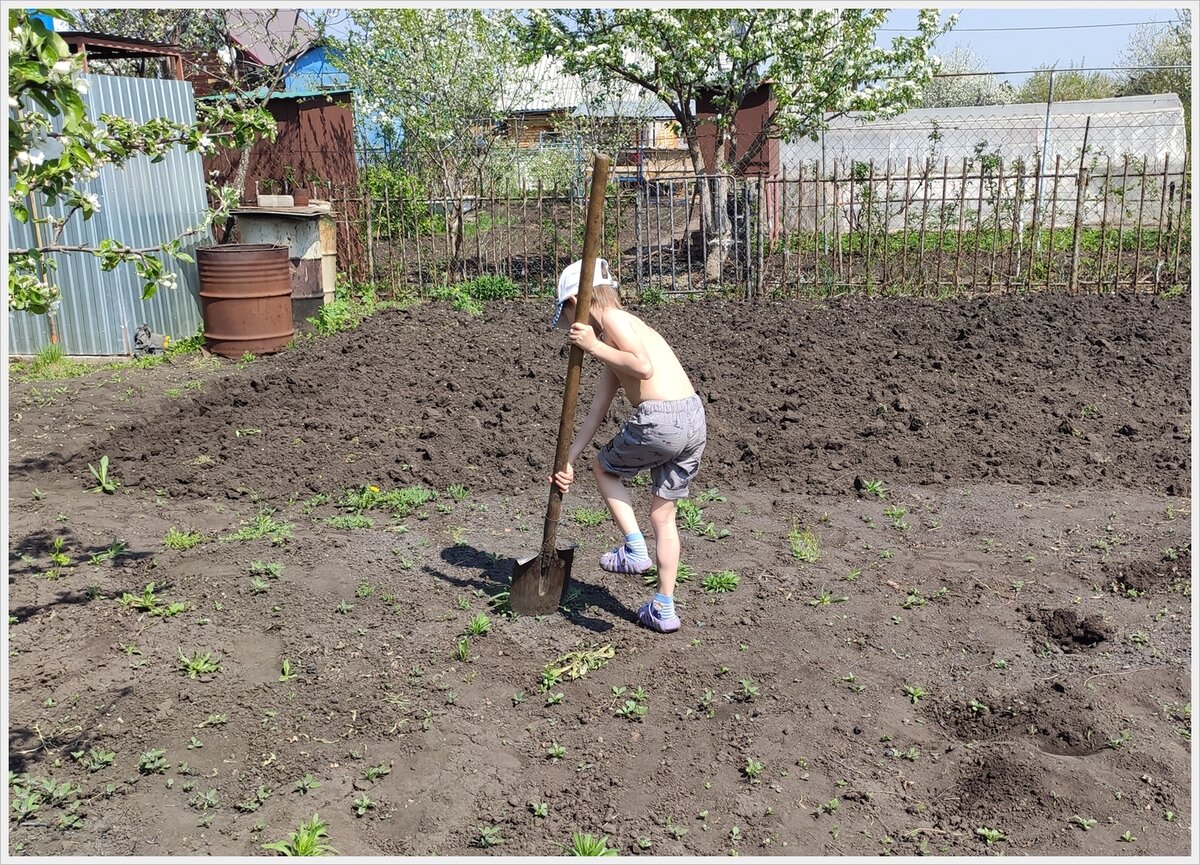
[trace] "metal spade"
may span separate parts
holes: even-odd
[[[509,601],[512,609],[520,615],[543,615],[552,613],[560,607],[570,575],[574,548],[558,549],[556,538],[563,494],[556,484],[551,483],[541,549],[536,555],[517,560],[514,566]],[[595,154],[587,208],[579,288],[574,323],[588,323],[595,268],[601,234],[605,191],[611,162],[605,154]],[[583,353],[582,349],[573,345],[570,352],[552,476],[565,468],[572,440]]]

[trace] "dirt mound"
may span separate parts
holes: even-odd
[[[1093,647],[1108,639],[1110,635],[1109,628],[1098,615],[1088,616],[1082,619],[1073,611],[1068,609],[1040,610],[1035,617],[1043,626],[1047,635],[1066,652],[1074,652]]]
[[[1190,549],[1184,549],[1170,552],[1173,557],[1155,561],[1143,560],[1105,565],[1104,574],[1126,590],[1142,594],[1166,591],[1180,580],[1187,580],[1190,573]]]
[[[877,299],[680,304],[638,310],[673,343],[707,405],[710,443],[699,483],[707,486],[764,485],[798,493],[851,493],[854,475],[900,483],[964,483],[986,479],[1053,487],[1136,488],[1187,496],[1191,469],[1187,453],[1189,307],[1153,298],[1037,296],[946,302]],[[434,305],[381,313],[354,332],[307,343],[169,404],[147,422],[117,430],[97,447],[120,461],[127,484],[151,483],[175,496],[254,493],[270,500],[373,483],[385,485],[466,483],[478,491],[506,492],[540,483],[551,463],[566,360],[564,335],[547,331],[544,305],[492,304],[481,318]],[[585,407],[599,365],[587,360],[581,399]],[[601,437],[614,431],[624,411],[616,408]]]

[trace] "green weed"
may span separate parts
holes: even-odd
[[[326,843],[328,824],[320,820],[316,813],[310,820],[300,825],[297,832],[289,833],[289,837],[286,841],[274,842],[261,845],[263,849],[273,851],[285,856],[323,856],[338,855],[338,851]]]
[[[360,514],[367,510],[379,508],[389,510],[397,516],[406,516],[437,497],[437,491],[418,485],[385,492],[375,485],[364,485],[355,490],[347,490],[340,501],[339,506]]]
[[[212,652],[201,653],[198,649],[190,655],[185,655],[180,647],[178,653],[178,668],[190,678],[195,679],[202,675],[211,674],[221,671],[220,659],[214,659]]]
[[[170,549],[185,551],[195,547],[203,541],[203,536],[200,532],[192,531],[180,531],[172,526],[165,535],[163,542],[164,546]]]
[[[256,560],[250,563],[249,569],[250,575],[254,577],[265,577],[269,579],[278,579],[281,575],[283,571],[283,565],[279,563]]]
[[[272,546],[279,546],[291,539],[294,524],[279,522],[273,518],[274,509],[264,508],[258,512],[252,521],[243,525],[235,532],[222,538],[225,541],[248,541],[260,538],[267,537]]]
[[[391,764],[380,764],[378,765],[369,767],[364,773],[364,779],[372,782],[391,773]]]
[[[108,455],[100,457],[98,468],[89,463],[88,467],[96,483],[89,491],[110,494],[114,494],[120,484],[116,479],[110,476],[109,471],[110,462]]]
[[[165,773],[170,766],[170,762],[165,758],[165,750],[152,750],[143,753],[139,758],[138,767],[139,771],[144,774],[160,774]]]
[[[320,788],[323,785],[309,773],[305,773],[305,775],[295,783],[293,789],[305,796],[313,790]]]
[[[82,750],[71,752],[71,756],[89,772],[95,772],[112,764],[117,753],[93,747],[86,752]]]
[[[114,560],[128,549],[126,542],[114,539],[106,550],[91,555],[89,564],[98,566],[104,562]]]
[[[486,635],[490,632],[491,624],[491,620],[486,614],[480,613],[470,620],[466,626],[465,631],[465,636],[482,636]]]
[[[456,644],[452,657],[461,662],[466,663],[471,660],[471,646],[469,638],[464,636],[459,638]]]
[[[740,581],[739,575],[730,569],[709,574],[703,579],[702,584],[705,591],[711,593],[726,593],[734,591],[738,588]]]
[[[800,561],[809,564],[816,563],[820,558],[819,540],[815,534],[807,528],[802,529],[795,522],[788,536],[789,542],[793,556]]]
[[[496,826],[488,827],[477,827],[479,835],[470,843],[473,846],[485,849],[504,844],[500,828]]]
[[[609,515],[607,509],[601,508],[595,508],[581,507],[576,509],[573,516],[575,520],[579,525],[587,527],[594,527],[602,523],[607,520]]]
[[[989,847],[998,842],[1008,840],[1004,832],[997,829],[985,827],[980,827],[976,829],[976,834],[985,840],[986,843]]]
[[[327,526],[334,528],[347,529],[366,529],[373,528],[374,522],[371,518],[360,515],[336,515],[325,519],[324,522]]]
[[[618,849],[608,847],[609,836],[596,837],[589,833],[581,833],[577,832],[573,834],[569,845],[560,845],[567,855],[581,857],[607,857],[620,855]]]

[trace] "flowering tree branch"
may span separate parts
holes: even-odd
[[[178,278],[166,269],[166,260],[193,261],[182,249],[182,240],[207,231],[238,202],[236,190],[210,188],[215,202],[201,223],[154,247],[139,249],[111,238],[94,245],[59,243],[66,226],[75,216],[88,221],[102,206],[97,195],[82,188],[106,166],[119,169],[136,157],[147,156],[152,163],[162,162],[173,148],[181,146],[189,152],[210,152],[220,139],[240,148],[262,137],[275,138],[275,122],[262,107],[241,110],[222,104],[202,107],[195,125],[159,117],[143,123],[106,113],[97,122],[88,117],[85,101],[87,79],[79,76],[83,58],[71,55],[63,39],[23,9],[9,12],[9,143],[11,183],[8,201],[12,218],[24,224],[54,226],[51,241],[9,251],[8,309],[44,314],[59,294],[50,276],[56,264],[53,254],[90,254],[100,260],[101,270],[109,271],[124,263],[133,266],[142,284],[142,298],[149,299],[161,288],[175,288]],[[34,216],[35,202],[43,207],[60,205],[66,209],[62,216]],[[71,20],[71,13],[61,10],[45,10],[56,18]]]

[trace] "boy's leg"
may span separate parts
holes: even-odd
[[[676,521],[676,501],[653,496],[650,516],[655,536],[658,577],[657,591],[661,595],[673,598],[680,557],[680,544]]]
[[[600,564],[603,569],[618,573],[644,573],[653,567],[644,537],[638,525],[629,494],[618,475],[605,471],[598,459],[593,466],[598,488],[615,522],[624,536],[624,543],[601,556]]]
[[[679,562],[680,546],[675,520],[676,505],[674,501],[655,495],[652,502],[651,521],[654,526],[658,564],[658,581],[657,592],[651,601],[641,607],[638,614],[639,621],[648,628],[664,633],[678,630],[680,623],[675,611],[673,597]]]
[[[598,460],[593,463],[593,470],[599,490],[615,522],[624,534],[638,532],[639,528],[628,491],[622,483],[620,476],[605,471]]]

